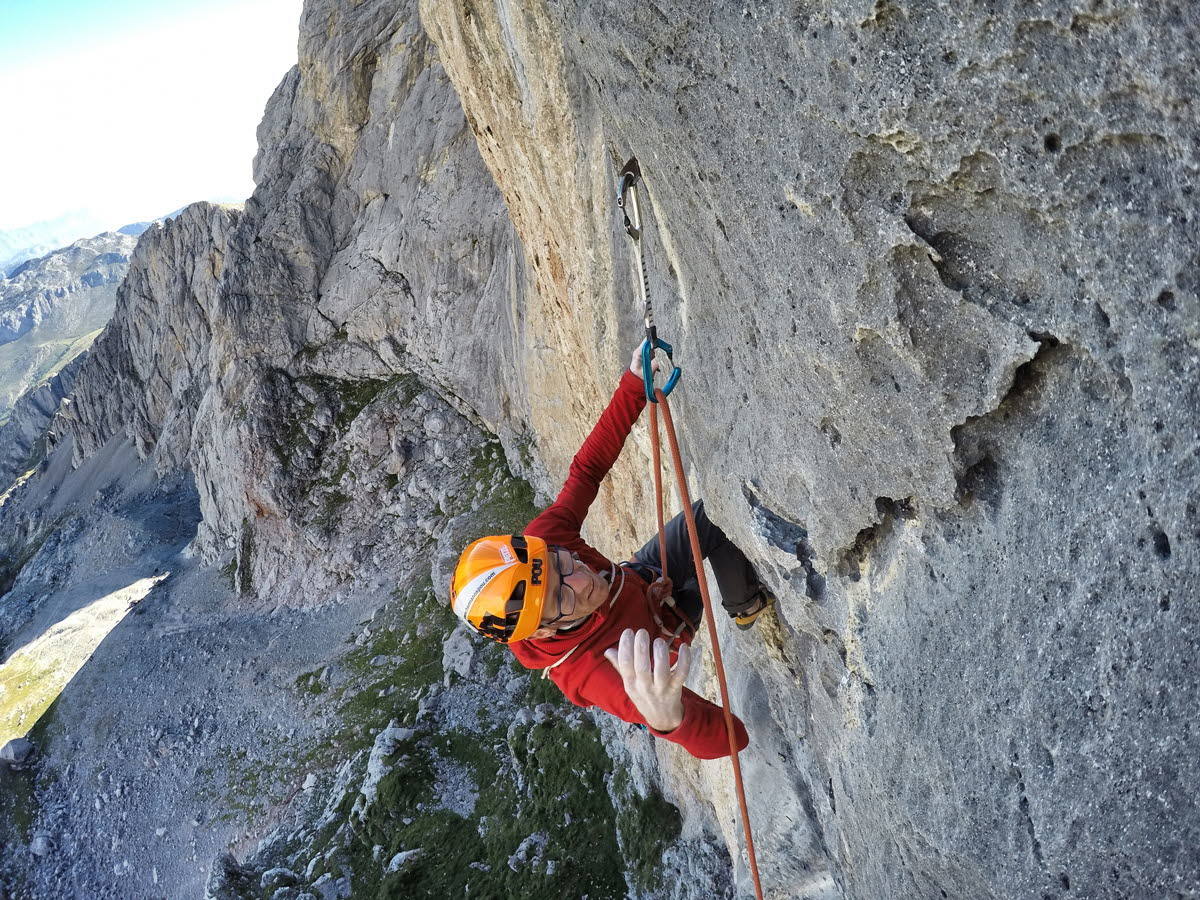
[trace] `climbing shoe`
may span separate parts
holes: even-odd
[[[751,605],[744,611],[733,616],[734,622],[739,629],[744,630],[751,628],[760,615],[764,612],[775,602],[776,598],[765,585],[760,585]]]

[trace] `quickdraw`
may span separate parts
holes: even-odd
[[[680,452],[667,398],[679,380],[681,369],[674,364],[672,347],[657,337],[651,305],[642,238],[642,225],[638,203],[637,186],[642,174],[636,158],[631,158],[620,172],[617,196],[618,207],[624,212],[624,228],[637,247],[636,259],[640,289],[645,311],[646,339],[642,348],[643,379],[648,400],[652,402],[650,424],[660,554],[659,559],[663,566],[662,579],[667,580],[665,531],[661,474],[661,458],[658,428],[658,412],[661,408],[686,523],[717,674],[749,864],[757,900],[763,898],[735,735],[727,684],[695,520]],[[654,386],[653,354],[660,349],[665,352],[673,368],[665,386],[660,389]]]
[[[625,230],[637,247],[635,259],[639,275],[639,289],[643,303],[646,340],[642,347],[642,362],[643,378],[647,400],[656,403],[652,363],[655,350],[663,350],[674,368],[662,390],[663,395],[669,395],[679,380],[681,369],[674,365],[672,346],[658,338],[654,321],[645,261],[645,253],[642,241],[642,229],[637,186],[642,177],[636,158],[631,158],[619,174],[617,205],[623,212]]]

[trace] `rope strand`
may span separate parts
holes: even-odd
[[[675,474],[681,497],[697,579],[701,593],[720,691],[741,818],[746,841],[748,860],[757,900],[764,900],[754,847],[729,698],[727,684],[695,520],[680,453],[666,395],[659,389],[655,389],[657,403],[651,405],[651,441],[654,454],[655,481],[657,502],[660,555],[665,575],[666,560],[657,417],[657,408],[661,407]]]
[[[657,411],[657,404],[651,404],[650,415],[650,431],[652,451],[658,534],[659,556],[662,578],[668,578],[664,515],[664,502],[663,498],[661,456]]]

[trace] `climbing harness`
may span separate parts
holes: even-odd
[[[619,174],[617,205],[624,213],[625,230],[637,246],[636,260],[641,294],[645,312],[646,338],[642,348],[642,373],[647,398],[650,402],[650,428],[659,538],[659,559],[663,567],[662,578],[668,580],[658,419],[658,412],[661,408],[675,476],[680,493],[697,580],[701,594],[720,692],[749,864],[757,900],[763,900],[763,896],[752,835],[725,675],[694,513],[667,397],[679,380],[681,369],[674,364],[672,347],[657,337],[653,319],[642,238],[643,231],[638,202],[637,186],[643,175],[636,159],[631,157]],[[665,352],[673,368],[665,386],[659,389],[654,385],[653,354],[658,348]],[[682,610],[675,609],[683,617]]]
[[[647,583],[646,597],[650,614],[659,630],[659,636],[667,638],[671,651],[677,651],[679,638],[685,629],[690,629],[694,636],[697,632],[697,626],[683,609],[679,607],[673,595],[673,586],[670,578],[664,575],[662,569],[644,562],[631,560],[618,564],[623,568],[628,568],[638,573]],[[672,628],[660,614],[664,606],[671,608],[678,620]]]

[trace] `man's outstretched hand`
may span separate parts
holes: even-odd
[[[676,665],[672,668],[669,661],[669,645],[661,637],[653,641],[653,659],[649,635],[645,629],[639,629],[635,634],[632,629],[624,629],[617,648],[606,649],[604,656],[617,670],[621,677],[625,691],[649,726],[658,731],[666,732],[676,729],[683,721],[682,689],[690,667],[689,646],[680,645]]]
[[[642,360],[642,348],[646,340],[642,340],[634,351],[631,360],[629,371],[633,374],[639,377],[643,377]],[[656,355],[652,355],[652,371],[656,373],[662,371],[663,367],[662,361]]]

